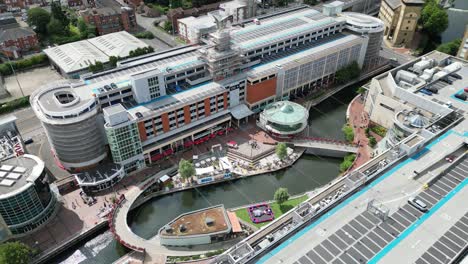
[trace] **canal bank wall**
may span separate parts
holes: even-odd
[[[43,252],[34,259],[32,263],[37,264],[49,263],[51,259],[59,255],[70,248],[87,239],[108,229],[109,228],[107,219],[106,219],[99,222],[91,228],[83,231],[73,236],[66,241],[57,246]],[[297,158],[283,167],[275,169],[258,171],[258,172],[242,175],[235,177],[220,180],[202,184],[198,184],[180,188],[174,188],[166,191],[156,192],[143,197],[143,199],[139,199],[131,206],[130,210],[136,209],[151,199],[161,196],[179,192],[189,190],[198,187],[203,187],[243,178],[253,176],[279,171],[290,167],[301,157],[305,150],[301,150]]]

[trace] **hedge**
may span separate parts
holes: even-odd
[[[23,97],[1,104],[0,109],[0,114],[4,114],[9,113],[13,111],[21,108],[28,107],[30,104],[29,100],[29,96],[24,96],[26,97]]]
[[[4,76],[11,75],[13,72],[11,68],[13,67],[15,71],[16,70],[21,70],[26,69],[39,64],[42,64],[48,61],[48,57],[44,54],[39,54],[28,58],[15,61],[8,62],[0,64],[0,74]]]

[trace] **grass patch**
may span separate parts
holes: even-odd
[[[299,197],[291,199],[290,199],[282,204],[284,205],[281,206],[275,202],[271,203],[270,204],[271,207],[274,213],[275,219],[276,219],[296,206],[301,203],[308,199],[308,195],[304,195]],[[242,208],[235,211],[236,215],[241,219],[246,222],[251,224],[256,227],[259,228],[266,225],[270,223],[270,221],[268,222],[260,223],[256,224],[251,221],[248,213],[247,208]]]
[[[379,125],[372,125],[370,128],[371,131],[382,137],[385,137],[386,133],[387,133],[387,129]]]
[[[340,165],[340,172],[344,172],[348,170],[352,165],[356,157],[356,155],[354,154],[349,154],[345,156],[343,161]]]

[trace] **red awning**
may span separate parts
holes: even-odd
[[[184,147],[188,147],[193,145],[193,142],[192,141],[188,141],[184,143]]]

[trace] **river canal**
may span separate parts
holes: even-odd
[[[292,195],[305,192],[328,183],[338,175],[341,159],[327,158],[305,155],[291,168],[275,173],[241,179],[226,183],[189,190],[153,199],[134,211],[129,220],[132,230],[137,234],[145,238],[149,238],[155,235],[158,229],[170,220],[183,213],[214,205],[223,204],[227,208],[239,206],[246,204],[272,199],[275,190],[280,187],[286,187]],[[355,95],[356,86],[347,89],[328,99],[310,110],[310,136],[317,136],[344,140],[341,128],[345,122],[347,105]],[[114,240],[110,232],[106,231],[66,252],[57,258],[53,263],[76,264],[104,264],[111,263],[129,251]]]

